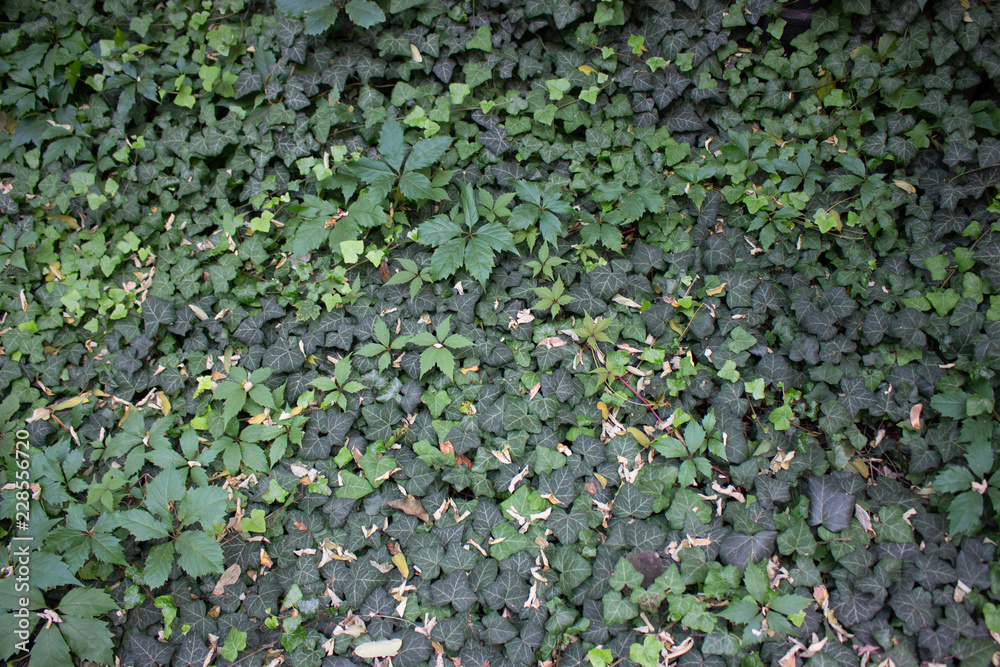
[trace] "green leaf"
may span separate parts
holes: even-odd
[[[453,378],[455,364],[454,357],[451,351],[445,348],[440,348],[432,346],[424,350],[421,354],[420,359],[421,377],[436,365],[446,377]]]
[[[736,326],[730,333],[728,344],[730,351],[735,354],[739,354],[749,349],[757,344],[756,338],[740,326]]]
[[[223,571],[224,559],[221,547],[211,536],[201,530],[188,530],[181,533],[175,542],[175,546],[178,556],[178,563],[189,576],[198,577]]]
[[[970,490],[959,494],[952,500],[948,508],[949,528],[950,533],[954,535],[972,535],[978,527],[983,516],[984,504],[983,496],[975,491]]]
[[[963,467],[955,466],[949,466],[937,474],[932,483],[932,487],[939,492],[948,493],[957,493],[971,489],[971,485],[976,479],[969,470]]]
[[[444,244],[459,236],[463,233],[460,226],[443,215],[439,215],[434,217],[420,225],[418,229],[418,234],[419,242],[425,245],[434,246],[439,248]],[[456,240],[463,241],[461,238]]]
[[[544,240],[554,247],[558,244],[558,240],[562,235],[562,222],[551,211],[543,210],[540,214],[538,220],[539,229]]]
[[[122,527],[129,531],[136,540],[143,541],[169,537],[169,528],[164,522],[152,516],[149,512],[142,510],[129,510],[124,512],[119,512],[116,516],[118,526]]]
[[[367,29],[386,21],[386,17],[383,11],[376,3],[371,0],[351,0],[345,5],[345,9],[351,21],[360,27]]]
[[[349,471],[342,471],[338,473],[341,484],[335,491],[336,497],[340,498],[359,499],[364,497],[373,491],[372,485],[365,479]]]
[[[145,503],[150,511],[162,517],[169,518],[171,514],[170,505],[184,497],[185,489],[184,479],[178,469],[168,468],[160,472],[147,486]]]
[[[734,623],[741,624],[750,624],[761,611],[761,606],[749,596],[739,601],[731,602],[727,607],[716,614],[719,616]]]
[[[386,164],[398,173],[403,165],[405,146],[405,142],[402,128],[395,117],[390,116],[382,125],[378,146],[378,150],[384,159]],[[382,171],[384,167],[375,163],[376,168]],[[363,166],[365,163],[359,161]],[[351,0],[354,2],[359,0]]]
[[[913,530],[906,521],[903,508],[897,505],[890,505],[880,508],[878,514],[880,521],[876,528],[878,542],[892,542],[902,544],[913,543]]]
[[[209,530],[218,524],[222,523],[225,516],[228,494],[223,488],[210,486],[190,489],[187,493],[180,504],[178,515],[181,519],[181,527],[187,527],[199,521],[204,529]]]
[[[59,612],[83,618],[90,618],[103,615],[111,611],[117,610],[118,606],[110,596],[102,590],[84,587],[73,589],[63,597],[58,606]]]
[[[813,603],[813,600],[805,597],[793,594],[779,596],[768,605],[771,610],[776,611],[787,616],[791,616],[800,613]]]
[[[763,567],[760,563],[749,563],[744,573],[744,584],[749,594],[759,603],[763,604],[768,587],[768,579]]]
[[[239,652],[246,649],[247,641],[247,633],[239,630],[235,628],[231,628],[224,644],[219,650],[220,655],[228,661],[235,662]]]
[[[74,664],[68,647],[59,629],[59,624],[54,624],[48,627],[43,627],[36,637],[31,652],[31,666],[36,667],[63,667]]]
[[[483,25],[478,28],[474,37],[466,42],[466,49],[477,49],[489,53],[493,50],[491,38],[491,31],[489,25]]]
[[[428,177],[420,173],[407,171],[402,174],[399,183],[400,190],[405,198],[415,201],[419,201],[428,200],[439,201],[448,197],[443,189],[433,187]]]
[[[273,477],[269,482],[268,488],[263,497],[264,502],[270,504],[276,502],[283,503],[288,496],[288,492],[284,490],[282,486]]]
[[[603,615],[603,620],[605,625],[613,625],[626,622],[638,616],[639,610],[637,605],[627,598],[623,598],[620,592],[614,591],[610,591],[602,597]]]
[[[146,556],[143,571],[143,580],[146,585],[153,589],[157,588],[165,583],[173,566],[175,553],[174,544],[169,541],[152,547]]]
[[[213,394],[213,398],[224,400],[223,418],[225,423],[229,423],[234,418],[238,415],[245,405],[247,398],[247,393],[239,383],[232,381],[223,381],[218,383]]]
[[[618,559],[614,570],[608,582],[613,590],[620,591],[627,587],[634,589],[640,587],[643,581],[643,575],[639,572],[628,558],[623,557]]]
[[[113,664],[113,636],[106,621],[69,615],[64,615],[58,627],[68,645],[78,657],[100,664]],[[32,655],[32,665],[35,660],[35,655],[33,650]]]
[[[413,147],[406,161],[404,168],[405,171],[411,171],[434,166],[441,158],[451,145],[454,140],[450,137],[433,137],[418,141]]]
[[[966,406],[969,398],[968,394],[960,390],[952,390],[938,393],[931,397],[931,406],[943,416],[958,419],[966,416]]]

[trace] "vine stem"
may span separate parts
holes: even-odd
[[[636,397],[640,399],[643,403],[656,417],[659,423],[663,421],[659,416],[654,407],[650,404],[646,398],[641,395],[625,381],[625,379],[621,377],[617,378],[634,393]]]

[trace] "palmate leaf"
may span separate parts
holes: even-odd
[[[376,3],[371,0],[351,0],[346,4],[345,9],[351,21],[360,27],[367,29],[384,22],[386,19],[384,12]]]
[[[402,174],[399,181],[399,187],[404,197],[416,201],[429,200],[436,201],[440,201],[447,198],[447,194],[442,188],[434,187],[428,177],[418,172],[408,171]]]
[[[168,537],[170,532],[167,524],[143,510],[129,510],[117,514],[117,524],[130,532],[136,540],[144,541]]]
[[[175,548],[178,554],[178,563],[189,576],[198,577],[223,571],[224,558],[221,546],[208,534],[199,530],[187,530],[180,534],[175,543]]]
[[[378,150],[384,159],[386,164],[398,173],[403,165],[405,146],[405,142],[402,128],[394,116],[390,116],[383,124],[380,135],[378,146]],[[365,0],[353,0],[350,4]]]
[[[113,636],[105,621],[92,618],[83,618],[76,616],[64,615],[59,628],[65,641],[76,655],[87,660],[101,664],[113,664]],[[33,653],[32,662],[35,660]]]
[[[168,542],[151,547],[146,557],[143,572],[143,582],[153,590],[165,583],[173,566],[175,552],[173,543]]]
[[[174,468],[168,468],[157,475],[155,479],[146,486],[146,505],[153,513],[166,518],[170,518],[170,505],[184,497],[185,493],[184,479],[179,471]]]
[[[948,508],[949,532],[954,535],[972,535],[978,527],[983,516],[984,504],[983,496],[975,491],[970,490],[959,494],[952,500]]]
[[[463,232],[461,226],[442,215],[434,217],[420,225],[418,229],[419,238],[419,242],[425,245],[441,247],[440,246],[461,236]]]
[[[103,615],[111,611],[117,610],[118,606],[110,596],[103,591],[91,588],[77,588],[72,590],[63,597],[58,606],[59,612],[83,618],[90,618]]]
[[[181,520],[181,526],[186,527],[198,522],[207,530],[222,522],[225,515],[228,495],[223,488],[210,486],[191,489],[186,493],[180,504],[178,515]]]
[[[450,137],[434,137],[420,140],[413,146],[404,166],[404,171],[411,171],[431,167],[437,163],[452,144],[453,139]]]
[[[54,624],[48,627],[43,627],[36,637],[31,652],[31,664],[37,664],[46,667],[56,667],[74,664],[68,647],[59,629],[59,625]]]

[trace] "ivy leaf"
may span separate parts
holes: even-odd
[[[763,559],[769,557],[774,551],[775,543],[778,533],[772,530],[764,530],[753,535],[749,535],[733,532],[729,533],[722,541],[720,553],[722,561],[728,565],[734,565],[743,569],[747,568],[749,563],[757,563]]]
[[[806,523],[801,519],[795,519],[788,528],[781,532],[777,539],[777,545],[780,552],[784,555],[790,555],[796,553],[808,557],[815,553],[816,545],[816,541]]]
[[[810,502],[809,511],[809,523],[813,526],[823,525],[826,529],[832,532],[839,532],[848,528],[854,511],[855,501],[854,496],[843,491],[839,484],[832,476],[810,477],[808,481],[807,496]]]
[[[431,590],[435,605],[442,606],[449,603],[456,611],[461,612],[468,610],[476,603],[478,599],[468,583],[468,573],[460,570],[455,570],[446,578],[432,583]]]
[[[608,626],[626,622],[638,616],[639,610],[637,605],[628,598],[623,598],[621,594],[617,591],[610,591],[602,597],[603,617],[604,624]]]
[[[339,498],[359,499],[366,496],[374,490],[373,486],[368,480],[353,473],[345,470],[337,473],[342,485],[336,488],[335,495]]]
[[[165,665],[169,664],[173,655],[177,648],[177,644],[169,644],[158,641],[155,637],[137,634],[130,637],[130,646],[131,652],[139,659],[140,664],[147,665],[155,664],[158,665]],[[69,663],[58,663],[61,664],[71,664]]]
[[[911,634],[915,634],[925,627],[933,627],[934,621],[935,608],[932,603],[930,593],[918,587],[911,590],[901,590],[897,592],[890,598],[889,603],[898,618],[903,621],[906,631]]]

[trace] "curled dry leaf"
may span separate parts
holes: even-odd
[[[226,586],[234,584],[238,581],[242,571],[240,564],[233,564],[222,574],[213,590],[213,595],[222,595]]]
[[[909,414],[910,422],[912,427],[917,430],[920,430],[921,426],[920,419],[922,408],[923,407],[921,403],[917,403],[911,407]]]
[[[403,639],[385,639],[375,642],[365,642],[354,647],[354,654],[361,658],[390,658],[399,653],[399,649],[403,648]]]
[[[432,524],[429,513],[419,500],[415,498],[406,498],[386,502],[391,508],[402,510],[405,514],[416,517],[428,525]]]

